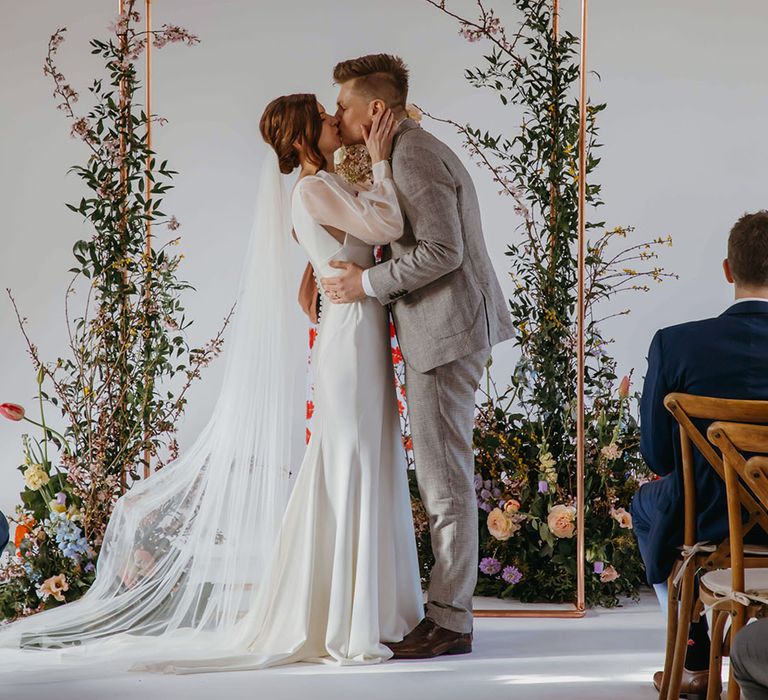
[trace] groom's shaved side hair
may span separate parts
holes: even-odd
[[[742,285],[763,287],[768,286],[768,211],[761,210],[752,214],[745,214],[735,223],[730,232],[728,242],[728,261],[734,280]]]
[[[387,54],[373,54],[341,62],[335,66],[333,73],[334,83],[341,84],[353,80],[352,89],[369,100],[381,99],[392,109],[399,107],[404,108],[407,102],[409,73],[406,65],[400,57]]]

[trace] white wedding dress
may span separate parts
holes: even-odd
[[[399,641],[425,617],[395,385],[386,308],[373,297],[347,304],[333,304],[324,294],[312,361],[315,374],[314,419],[311,438],[304,448],[304,414],[296,415],[295,387],[304,380],[306,321],[294,299],[300,272],[308,256],[318,277],[339,274],[328,262],[348,259],[367,269],[374,263],[372,247],[402,236],[403,223],[388,162],[376,163],[371,188],[354,188],[332,172],[299,179],[289,201],[271,148],[264,163],[253,229],[242,272],[233,330],[224,351],[226,362],[222,387],[209,421],[192,445],[165,468],[138,482],[116,502],[105,533],[94,582],[81,599],[0,626],[0,670],[34,678],[61,674],[62,680],[130,670],[175,673],[255,669],[301,661],[344,665],[381,663],[393,655],[385,643]],[[342,245],[324,226],[347,232]],[[292,223],[301,248],[290,237]]]
[[[381,642],[399,641],[425,617],[407,476],[407,462],[399,423],[387,311],[373,296],[347,304],[332,304],[318,282],[322,300],[316,340],[311,353],[315,377],[313,430],[282,521],[275,561],[264,601],[266,611],[241,663],[246,669],[303,661],[345,665],[378,663],[392,657],[392,651]],[[298,182],[292,193],[291,212],[296,237],[309,258],[317,278],[339,274],[328,262],[345,259],[366,268],[373,264],[373,245],[386,243],[402,235],[402,221],[388,162],[382,160],[374,166],[374,185],[369,189],[355,189],[336,174],[321,171]],[[164,664],[169,672],[204,671],[199,662]],[[346,232],[343,245],[324,228],[324,224]],[[233,658],[220,662],[228,669],[234,668]]]

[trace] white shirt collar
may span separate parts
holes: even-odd
[[[768,303],[768,298],[764,297],[743,297],[745,298],[740,298],[733,301],[730,306],[732,306],[738,303],[750,301],[757,301],[764,302]]]

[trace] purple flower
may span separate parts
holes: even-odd
[[[485,557],[480,561],[479,568],[482,573],[489,575],[494,575],[499,572],[501,566],[500,562],[496,559],[492,557]]]
[[[485,488],[480,491],[480,497],[484,500],[488,500],[491,496],[491,492]]]
[[[479,474],[475,474],[474,477],[474,484],[475,490],[478,490],[482,488],[483,483],[482,476]]]
[[[56,502],[60,505],[64,505],[66,502],[66,493],[62,491],[56,493]]]
[[[491,512],[492,508],[490,504],[486,502],[479,502],[479,505],[478,503],[479,508],[486,512]]]
[[[594,562],[593,569],[595,574],[599,575],[603,573],[604,569],[604,562],[600,561],[596,561],[598,562]]]
[[[491,492],[491,493],[494,498],[498,498],[501,496],[501,492],[499,488],[493,488]]]
[[[513,565],[505,566],[502,572],[502,576],[503,580],[512,585],[517,584],[522,578],[522,574],[518,568]]]
[[[89,561],[85,566],[84,569],[86,572],[90,572],[94,570],[95,568],[94,563]]]
[[[549,489],[549,487],[548,482],[544,480],[540,480],[538,483],[538,492],[541,493],[547,493]]]
[[[492,488],[492,484],[490,480],[485,480],[483,483],[484,488],[488,490],[489,490]]]

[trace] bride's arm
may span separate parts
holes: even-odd
[[[373,245],[390,243],[402,236],[404,223],[393,180],[391,166],[386,159],[373,164],[373,184],[369,189],[351,190],[334,174],[306,177],[299,183],[301,200],[312,218],[320,224],[334,227],[349,233],[359,239]]]

